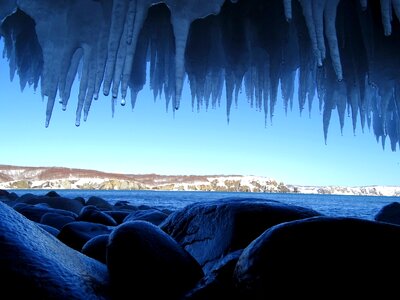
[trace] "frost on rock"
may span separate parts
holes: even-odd
[[[5,0],[0,3],[0,34],[4,42],[4,54],[9,61],[11,81],[17,72],[22,90],[27,85],[39,90],[47,99],[46,122],[47,127],[57,99],[66,110],[74,81],[79,78],[76,113],[76,126],[88,118],[92,100],[97,100],[100,92],[111,97],[112,111],[117,100],[124,106],[130,89],[132,109],[140,98],[140,92],[147,83],[155,98],[164,97],[167,108],[179,109],[184,82],[187,77],[190,86],[193,109],[216,108],[225,98],[228,121],[232,106],[238,107],[238,94],[244,91],[250,105],[265,114],[266,122],[273,117],[279,94],[287,111],[291,109],[294,101],[298,101],[300,112],[311,109],[315,98],[323,114],[323,132],[326,140],[332,114],[338,114],[341,130],[345,125],[345,115],[351,116],[353,131],[360,123],[362,129],[369,127],[384,147],[387,136],[393,151],[400,145],[400,9],[400,0],[369,1],[365,0],[344,1],[336,0],[214,0],[210,1],[154,0],[76,0],[72,1],[50,0]]]

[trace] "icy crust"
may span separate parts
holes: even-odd
[[[55,1],[7,0],[0,3],[1,34],[5,43],[5,54],[9,60],[11,79],[17,71],[23,89],[27,84],[36,88],[40,82],[42,95],[47,97],[46,125],[48,127],[56,98],[61,102],[62,108],[66,109],[74,80],[80,77],[76,118],[76,125],[87,118],[93,99],[97,99],[100,92],[111,96],[113,110],[118,98],[125,105],[129,87],[131,94],[131,102],[134,107],[138,94],[146,83],[147,77],[155,98],[164,95],[167,108],[171,105],[173,112],[179,108],[184,81],[187,75],[191,90],[193,106],[213,108],[220,104],[224,88],[228,121],[232,104],[237,101],[239,92],[244,89],[250,104],[272,118],[280,87],[286,110],[292,107],[296,89],[301,112],[306,106],[311,110],[313,99],[317,98],[323,114],[323,127],[326,140],[332,111],[337,111],[342,129],[346,112],[352,117],[353,129],[359,121],[362,127],[372,127],[375,135],[385,146],[385,139],[389,135],[392,151],[400,144],[400,114],[399,77],[400,61],[397,54],[400,48],[400,0],[365,1],[315,0],[237,1],[217,0],[211,1],[149,0]],[[150,74],[146,74],[149,65]]]

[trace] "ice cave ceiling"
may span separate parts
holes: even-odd
[[[244,90],[251,104],[258,110],[264,111],[266,116],[272,117],[280,87],[285,107],[289,109],[294,101],[298,101],[300,109],[310,110],[314,98],[323,112],[323,129],[326,137],[332,112],[337,112],[342,129],[346,114],[351,114],[354,126],[370,127],[383,146],[388,135],[393,152],[400,144],[400,0],[163,0],[0,0],[0,33],[5,45],[4,55],[9,59],[11,80],[18,73],[22,90],[27,85],[39,88],[43,96],[47,96],[46,126],[48,126],[56,98],[65,110],[73,83],[80,73],[76,125],[80,125],[81,117],[86,120],[92,101],[101,93],[109,95],[113,102],[124,104],[129,89],[132,106],[144,85],[149,84],[155,96],[165,97],[166,105],[177,111],[179,107],[183,84],[188,78],[194,106],[216,107],[222,98],[226,100],[227,115],[240,90]]]

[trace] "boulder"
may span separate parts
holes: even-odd
[[[49,205],[52,208],[60,209],[70,211],[79,214],[79,213],[83,206],[81,202],[79,200],[62,197],[36,196],[38,195],[29,194],[29,193],[23,195],[16,200],[21,203],[32,204],[32,205],[36,204],[45,203]]]
[[[316,216],[321,214],[313,210],[291,205],[287,205],[276,201],[251,198],[229,198],[220,200],[207,202],[201,202],[190,205],[177,212],[171,214],[160,226],[163,230],[171,236],[189,252],[202,266],[206,274],[216,261],[227,254],[246,247],[256,238],[267,229],[279,223]]]
[[[108,275],[106,267],[102,264],[66,246],[50,234],[11,208],[0,202],[0,264],[1,292],[4,297],[15,299],[60,299],[64,300],[75,299],[109,299],[108,288]]]
[[[27,218],[31,220],[39,223],[44,215],[48,213],[58,214],[58,215],[70,217],[73,219],[77,219],[77,214],[67,210],[51,208],[46,204],[38,204],[34,205],[23,203],[18,203],[13,206],[14,209],[23,215]]]
[[[315,217],[307,219],[289,222],[274,226],[265,232],[245,249],[239,259],[234,272],[234,280],[243,299],[298,299],[321,298],[320,290],[333,299],[342,299],[344,294],[349,299],[366,299],[376,294],[381,299],[389,299],[398,293],[398,285],[399,277],[397,273],[400,267],[400,226],[380,222],[351,218],[339,218]]]
[[[10,193],[6,190],[0,189],[0,197],[8,197]]]
[[[42,224],[48,225],[58,229],[59,230],[61,230],[64,225],[75,221],[76,219],[70,216],[62,215],[57,213],[49,212],[50,213],[46,213],[41,217],[40,222]]]
[[[92,196],[87,200],[86,205],[93,205],[97,207],[98,209],[103,210],[111,210],[113,209],[113,205],[112,205],[107,201],[99,197],[95,196]]]
[[[116,226],[117,224],[115,220],[109,215],[103,212],[93,205],[88,205],[84,207],[83,207],[78,216],[77,220],[79,221],[83,221],[101,224],[109,226]]]
[[[199,282],[197,286],[187,293],[184,297],[185,300],[197,300],[220,299],[228,299],[232,300],[237,299],[238,294],[234,285],[233,279],[233,275],[235,268],[237,262],[243,250],[238,250],[228,254],[218,261],[203,279]]]
[[[118,225],[122,223],[123,223],[124,219],[131,213],[128,211],[112,210],[114,211],[102,211],[112,217],[116,222]]]
[[[124,220],[124,222],[126,222],[138,220],[146,221],[151,223],[155,225],[158,225],[164,221],[168,216],[168,215],[156,209],[148,209],[144,210],[140,210],[133,212],[130,213]]]
[[[84,198],[79,196],[77,197],[75,197],[74,200],[77,201],[82,204],[82,206],[86,205],[86,202]]]
[[[13,192],[11,193],[6,190],[4,190],[0,189],[0,201],[2,201],[8,205],[13,204],[14,201],[18,198],[17,194]]]
[[[393,202],[391,203],[386,205],[381,208],[374,218],[377,221],[385,222],[394,224],[399,225],[400,225],[400,203],[398,202]]]
[[[45,194],[45,196],[50,197],[60,197],[60,195],[55,191],[49,191],[49,192]]]
[[[109,238],[109,234],[103,234],[95,237],[86,242],[82,247],[82,253],[90,257],[95,259],[100,262],[106,264],[106,251]]]
[[[137,211],[138,209],[138,207],[133,205],[131,205],[129,201],[121,200],[119,201],[117,201],[114,205],[114,209],[121,211],[129,211],[127,212]]]
[[[58,236],[57,235],[58,239],[70,247],[76,250],[80,251],[85,243],[94,237],[100,235],[104,234],[108,234],[112,231],[110,228],[104,225],[90,222],[77,221],[75,222],[69,223],[63,226]]]
[[[178,243],[156,226],[148,222],[138,221],[124,223],[116,227],[111,234],[107,248],[107,265],[114,297],[118,299],[125,299],[128,294],[133,294],[142,295],[141,299],[179,299],[201,279],[203,275],[202,269],[192,256],[185,251]]]

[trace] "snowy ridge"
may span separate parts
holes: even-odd
[[[308,194],[324,194],[347,195],[357,195],[380,196],[400,196],[400,186],[369,186],[351,187],[329,186],[288,186],[292,193],[293,192]]]
[[[208,176],[191,176],[144,174],[140,175],[128,174],[107,173],[93,170],[58,168],[51,168],[17,167],[0,165],[0,189],[93,189],[116,190],[161,190],[184,191],[214,191],[237,192],[260,192],[283,193],[326,194],[349,195],[394,196],[400,196],[400,186],[373,186],[351,187],[329,186],[306,186],[290,185],[279,182],[272,178],[259,176],[222,175]]]

